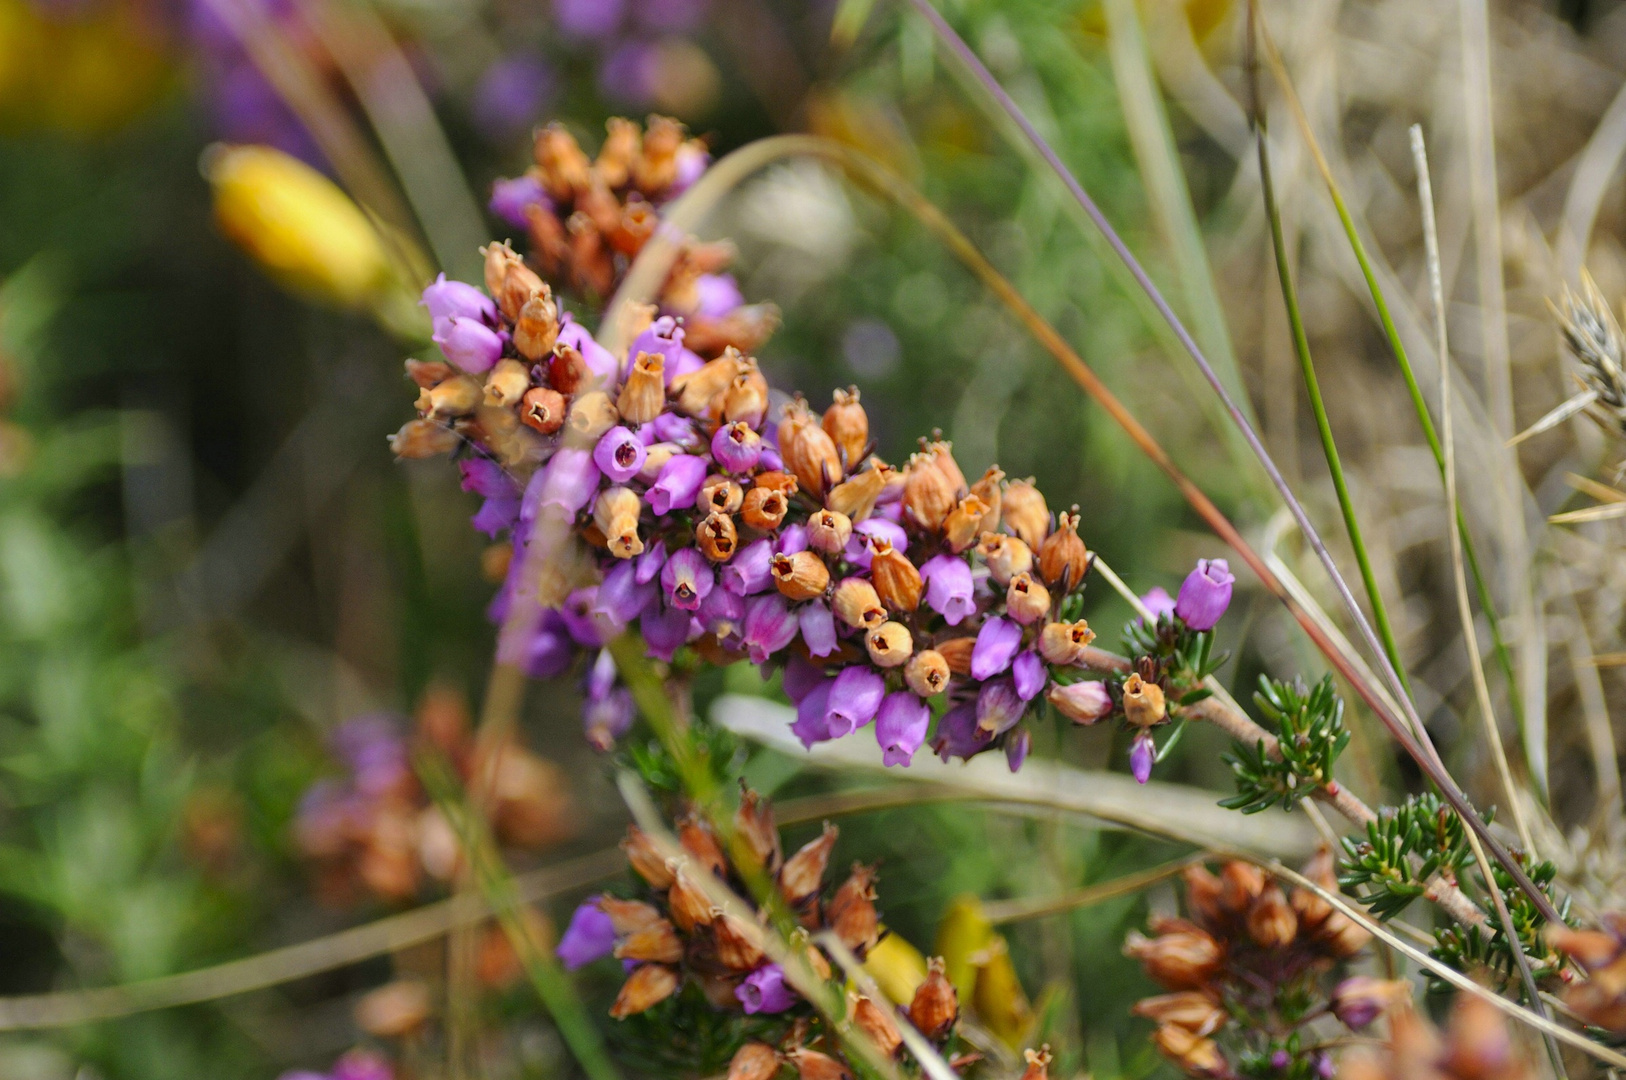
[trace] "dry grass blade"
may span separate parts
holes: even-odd
[[[1586,658],[1584,663],[1596,667],[1626,666],[1626,652],[1614,652],[1612,653],[1596,654]]]
[[[1209,856],[1204,852],[1186,858],[1096,885],[1070,891],[1059,896],[1040,899],[1018,899],[988,902],[983,905],[983,913],[990,924],[997,925],[1053,916],[1135,893],[1178,875],[1188,867],[1205,861]]]
[[[1573,396],[1554,408],[1524,430],[1507,441],[1506,446],[1514,447],[1534,436],[1543,433],[1556,427],[1565,421],[1579,414],[1598,401],[1598,394],[1591,389]]]
[[[1613,502],[1577,510],[1552,515],[1547,519],[1550,524],[1577,524],[1617,519],[1626,516],[1626,503]]]
[[[1566,473],[1565,480],[1571,487],[1604,502],[1617,503],[1626,503],[1626,493],[1587,477],[1572,473]]]

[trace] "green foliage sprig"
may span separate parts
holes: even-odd
[[[1251,815],[1278,804],[1288,810],[1333,779],[1334,764],[1349,742],[1350,733],[1343,721],[1344,703],[1335,691],[1329,674],[1308,690],[1299,678],[1288,684],[1262,676],[1254,700],[1262,719],[1276,730],[1280,752],[1279,760],[1267,753],[1263,739],[1251,747],[1238,741],[1224,759],[1232,768],[1238,793],[1219,804]]]
[[[1154,659],[1169,685],[1182,692],[1175,703],[1184,706],[1194,705],[1210,696],[1212,692],[1201,686],[1202,682],[1220,668],[1229,658],[1229,652],[1213,652],[1214,631],[1194,631],[1175,615],[1162,615],[1149,627],[1142,619],[1125,624],[1123,636],[1125,650],[1133,657]]]
[[[1345,856],[1340,865],[1339,882],[1346,891],[1366,886],[1367,892],[1354,894],[1380,921],[1392,919],[1427,891],[1426,881],[1438,872],[1454,878],[1473,858],[1460,817],[1431,792],[1411,796],[1399,806],[1382,808],[1377,820],[1367,824],[1366,838],[1343,837]]]

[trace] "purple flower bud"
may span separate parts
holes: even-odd
[[[436,280],[424,289],[419,305],[427,308],[432,319],[436,321],[457,317],[483,324],[492,324],[496,322],[497,311],[495,303],[475,286],[459,281],[447,279],[445,273],[440,273]]]
[[[800,524],[785,525],[780,531],[775,546],[775,553],[787,555],[795,554],[807,550],[806,527]]]
[[[771,655],[785,648],[795,638],[798,628],[798,621],[791,613],[784,597],[776,592],[754,597],[747,602],[742,637],[749,657],[753,663],[765,663]]]
[[[736,995],[747,1014],[768,1013],[778,1013],[790,1008],[797,1000],[791,989],[785,984],[783,970],[778,964],[766,963],[748,975],[736,990]]]
[[[575,647],[562,617],[556,611],[548,610],[544,614],[526,649],[524,664],[528,677],[535,679],[546,679],[556,677],[567,669],[575,653]]]
[[[696,353],[686,348],[679,348],[677,360],[665,369],[665,381],[668,387],[679,376],[690,374],[699,370],[705,365],[706,361]]]
[[[618,636],[641,613],[657,593],[653,582],[639,584],[636,579],[636,566],[628,561],[618,561],[598,587],[592,613],[601,637],[608,640]]]
[[[676,412],[664,412],[644,427],[650,430],[654,437],[654,442],[670,442],[682,445],[692,445],[695,441],[695,429],[692,421]]]
[[[1026,704],[1017,693],[1011,679],[999,679],[984,683],[979,693],[976,706],[978,726],[990,739],[1008,730],[1021,720],[1026,710]]]
[[[600,485],[601,475],[589,452],[584,449],[566,447],[558,450],[541,471],[543,478],[539,498],[539,506],[555,506],[570,514],[576,514],[591,503]]]
[[[925,740],[930,721],[930,711],[925,702],[912,692],[907,690],[894,692],[886,696],[878,711],[875,726],[876,739],[883,752],[883,765],[909,766],[915,753]]]
[[[727,638],[738,638],[742,631],[742,624],[747,612],[746,602],[740,597],[724,589],[714,588],[703,601],[698,616],[705,632],[711,633],[720,640]]]
[[[584,685],[586,696],[593,699],[605,697],[615,686],[617,671],[613,656],[608,649],[601,649],[588,670]]]
[[[691,141],[684,143],[676,153],[677,175],[665,193],[666,198],[675,198],[685,191],[703,175],[710,163],[709,154]]]
[[[625,370],[629,372],[638,355],[645,352],[663,357],[663,368],[669,372],[677,366],[684,336],[684,331],[672,316],[664,316],[655,320],[636,338],[628,349]],[[666,381],[669,385],[673,375],[667,374]]]
[[[1014,732],[1006,739],[1005,750],[1009,769],[1013,774],[1019,771],[1030,751],[1032,739],[1029,730],[1024,727]]]
[[[820,600],[809,602],[799,609],[798,618],[801,635],[810,655],[820,657],[827,657],[836,651],[838,647],[834,618],[827,604]]]
[[[1032,649],[1020,654],[1013,663],[1012,670],[1016,692],[1024,702],[1031,700],[1043,690],[1048,678],[1048,670],[1042,658]]]
[[[966,702],[946,712],[940,720],[932,746],[942,760],[946,762],[951,757],[961,757],[964,761],[986,749],[991,743],[991,738],[978,727],[976,702]]]
[[[971,674],[975,680],[987,680],[1003,672],[1008,668],[1021,645],[1022,631],[1020,624],[995,616],[989,616],[979,631],[973,651],[971,663]]]
[[[783,689],[792,702],[799,704],[822,683],[827,680],[824,671],[793,652],[784,665],[782,681]]]
[[[1333,1080],[1337,1072],[1337,1066],[1332,1056],[1324,1051],[1317,1053],[1315,1061],[1315,1075],[1322,1080]]]
[[[746,545],[721,569],[720,580],[723,588],[738,596],[748,596],[765,591],[774,585],[770,568],[773,555],[773,542],[766,537]]]
[[[1285,1071],[1292,1063],[1292,1057],[1286,1049],[1278,1049],[1271,1054],[1270,1063],[1271,1067],[1277,1071]]]
[[[383,793],[399,784],[410,772],[406,744],[402,739],[396,717],[385,713],[373,713],[353,717],[338,725],[331,736],[334,749],[352,771],[354,787],[362,793],[372,795]]]
[[[886,539],[896,551],[905,552],[908,546],[908,535],[901,526],[884,518],[872,516],[855,525],[844,551],[845,558],[855,565],[868,569],[873,555],[873,541]]]
[[[831,739],[827,715],[828,705],[835,680],[821,679],[819,683],[797,703],[797,719],[791,726],[791,730],[803,743],[805,748],[811,749],[813,744]]]
[[[494,183],[488,209],[496,217],[517,229],[528,228],[527,210],[534,206],[546,212],[552,210],[552,205],[542,188],[540,181],[527,175],[512,178],[500,178]]]
[[[353,1049],[340,1057],[334,1064],[326,1080],[393,1080],[394,1072],[389,1062],[378,1054],[367,1050]]]
[[[559,610],[559,614],[571,639],[582,648],[598,648],[606,644],[592,615],[596,602],[598,586],[591,586],[571,592]]]
[[[758,463],[761,468],[768,471],[784,471],[784,463],[773,441],[764,433],[764,446]]]
[[[655,483],[648,489],[647,500],[656,515],[663,516],[673,511],[692,508],[707,474],[707,464],[704,458],[695,455],[679,454],[673,456],[663,465]]]
[[[641,584],[654,580],[665,564],[667,557],[665,545],[656,539],[647,547],[645,552],[636,559],[636,579]]]
[[[574,971],[595,960],[611,955],[615,945],[615,931],[610,917],[602,911],[596,896],[583,902],[575,911],[556,948],[556,955],[567,969]]]
[[[474,90],[471,112],[476,125],[492,142],[501,142],[525,130],[545,109],[557,90],[558,79],[553,69],[536,56],[521,53],[502,58],[487,68]],[[522,215],[516,222],[509,219],[516,228],[526,228],[526,221]]]
[[[489,370],[502,355],[503,340],[496,332],[477,319],[465,316],[451,315],[434,319],[432,339],[451,363],[472,374],[481,374]]]
[[[471,526],[493,540],[504,530],[512,528],[518,521],[521,503],[519,496],[516,494],[510,497],[500,498],[487,498],[477,512],[471,516]]]
[[[620,365],[615,356],[597,343],[590,333],[569,314],[562,317],[557,340],[577,350],[599,382],[598,389],[613,393],[618,381]]]
[[[832,737],[840,737],[850,733],[870,722],[876,714],[886,689],[883,676],[867,666],[856,664],[844,669],[834,680],[827,712],[828,724]]]
[[[711,451],[714,461],[724,470],[731,473],[746,473],[757,465],[762,449],[762,440],[754,431],[731,424],[720,425],[711,442]]]
[[[1175,613],[1175,601],[1162,586],[1155,586],[1140,598],[1142,603],[1150,612],[1154,620]]]
[[[1155,746],[1149,733],[1143,733],[1135,737],[1130,754],[1130,770],[1137,782],[1143,784],[1148,783],[1155,757]]]
[[[695,281],[697,299],[695,314],[703,317],[718,318],[725,316],[744,304],[745,300],[734,277],[727,274],[701,274]]]
[[[636,715],[635,704],[629,689],[622,687],[612,690],[601,698],[590,698],[584,701],[582,711],[584,734],[590,745],[600,752],[606,753],[614,749],[617,740],[623,736],[632,728]]]
[[[691,615],[687,610],[676,607],[663,607],[658,610],[647,609],[640,621],[640,628],[644,637],[648,655],[664,662],[670,662],[678,649],[688,641],[691,624]]]
[[[643,466],[647,456],[647,448],[634,433],[624,426],[617,426],[610,429],[600,438],[593,452],[593,459],[598,468],[615,484],[622,484],[632,479]]]
[[[659,577],[668,605],[692,612],[699,610],[701,604],[712,590],[714,583],[714,572],[704,557],[696,548],[681,548],[668,559]]]
[[[1198,560],[1196,567],[1183,582],[1175,603],[1175,612],[1192,630],[1205,631],[1214,627],[1229,605],[1235,579],[1229,570],[1225,559],[1208,560]]]
[[[964,559],[948,554],[941,554],[928,560],[920,568],[921,577],[926,586],[926,601],[931,608],[943,616],[948,625],[955,626],[977,610],[973,595],[973,581],[970,567]]]
[[[1081,681],[1066,685],[1054,684],[1046,698],[1064,716],[1076,724],[1092,724],[1113,712],[1114,704],[1106,685],[1099,681]]]
[[[565,37],[580,39],[599,39],[608,37],[618,28],[624,14],[625,0],[555,0],[552,6],[556,25]]]

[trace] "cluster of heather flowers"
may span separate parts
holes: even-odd
[[[1409,1008],[1395,1008],[1390,1017],[1390,1033],[1380,1049],[1356,1051],[1342,1063],[1339,1075],[1349,1080],[1532,1080],[1537,1074],[1516,1044],[1502,1013],[1486,1001],[1463,993],[1456,1002],[1444,1032]]]
[[[1139,1001],[1133,1011],[1158,1023],[1154,1041],[1161,1052],[1189,1076],[1225,1080],[1242,1077],[1324,1080],[1335,1073],[1329,1047],[1336,1041],[1324,1022],[1330,1016],[1352,1031],[1365,1028],[1393,1005],[1409,1000],[1408,984],[1355,975],[1334,984],[1327,978],[1336,966],[1358,954],[1370,940],[1370,934],[1312,892],[1295,889],[1290,896],[1252,864],[1232,860],[1217,875],[1198,865],[1185,873],[1187,918],[1157,918],[1151,923],[1152,937],[1132,933],[1124,948],[1167,993]],[[1306,876],[1329,889],[1337,889],[1330,852],[1323,850],[1306,869]]]
[[[372,713],[346,720],[331,735],[332,750],[344,768],[342,775],[317,781],[303,796],[294,823],[294,843],[313,869],[318,892],[327,902],[342,906],[365,894],[388,902],[414,898],[426,880],[451,882],[460,866],[460,845],[453,829],[423,789],[412,767],[412,754],[425,749],[443,755],[469,785],[485,784],[491,798],[490,818],[495,836],[505,848],[536,851],[569,836],[571,816],[564,780],[558,768],[513,741],[481,753],[471,735],[463,705],[448,694],[434,692],[424,700],[413,735],[406,735],[406,718]]]
[[[1559,925],[1548,927],[1545,935],[1548,944],[1575,963],[1588,977],[1571,983],[1563,990],[1563,1000],[1567,1008],[1590,1025],[1617,1036],[1626,1035],[1626,914],[1610,912],[1602,915],[1599,928],[1578,930]]]

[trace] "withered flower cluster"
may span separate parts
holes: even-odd
[[[1365,1026],[1405,991],[1403,985],[1355,977],[1333,988],[1326,980],[1334,967],[1359,952],[1369,940],[1367,932],[1311,892],[1295,889],[1290,895],[1251,864],[1232,860],[1217,875],[1198,865],[1184,872],[1188,918],[1159,917],[1150,923],[1151,938],[1133,932],[1125,943],[1126,954],[1140,961],[1149,976],[1169,992],[1139,1001],[1132,1011],[1159,1024],[1154,1041],[1161,1052],[1189,1076],[1209,1078],[1330,1075],[1331,1058],[1304,1036],[1305,1025],[1329,1013],[1353,1029]],[[1336,891],[1331,853],[1323,849],[1305,870],[1306,877]]]
[[[1460,994],[1446,1030],[1442,1035],[1431,1023],[1408,1008],[1396,1009],[1390,1017],[1390,1037],[1380,1053],[1358,1052],[1350,1055],[1342,1064],[1338,1075],[1346,1080],[1531,1080],[1536,1074],[1513,1042],[1503,1015],[1493,1006],[1472,995]]]
[[[1576,930],[1561,926],[1550,927],[1546,933],[1548,943],[1575,962],[1587,975],[1586,979],[1573,982],[1562,993],[1567,1007],[1587,1023],[1617,1035],[1626,1033],[1626,913],[1606,913],[1602,918],[1602,928],[1593,930]]]
[[[405,735],[405,718],[373,713],[349,719],[335,730],[331,739],[335,753],[345,766],[344,776],[319,780],[303,795],[294,824],[294,844],[312,866],[320,897],[340,906],[367,894],[389,902],[415,898],[426,879],[449,883],[460,867],[461,851],[455,832],[421,786],[410,763],[415,750],[433,750],[451,763],[470,790],[488,793],[493,834],[504,848],[536,851],[570,836],[573,816],[563,772],[513,740],[484,752],[477,749],[462,700],[449,692],[431,691],[420,707],[414,734]]]

